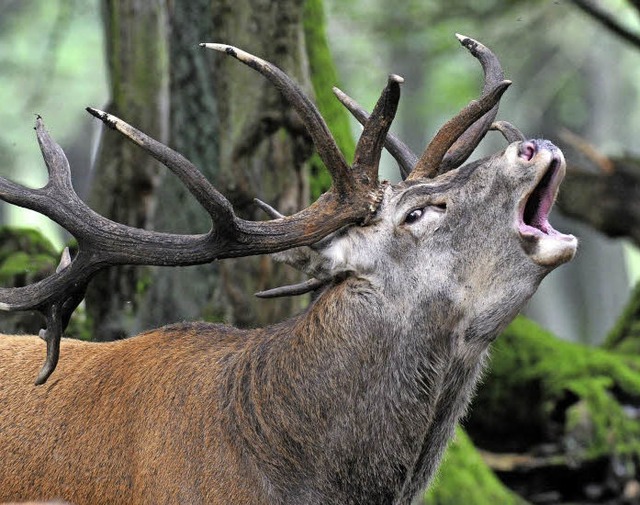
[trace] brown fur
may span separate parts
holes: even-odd
[[[69,340],[63,341],[60,369],[43,387],[32,386],[33,377],[41,365],[44,343],[36,337],[0,338],[0,359],[21,361],[22,367],[0,369],[0,402],[3,406],[3,418],[12,422],[2,426],[0,435],[5,471],[0,473],[0,497],[49,499],[60,496],[78,503],[168,503],[167,496],[175,497],[174,503],[250,503],[249,491],[242,487],[242,473],[247,472],[236,451],[230,451],[226,434],[215,427],[220,416],[214,396],[220,388],[220,373],[204,373],[228,352],[238,347],[237,332],[228,332],[211,346],[214,337],[193,325],[150,332],[130,340],[101,344],[93,344]],[[182,492],[184,479],[201,483],[195,491]],[[213,481],[227,492],[221,498],[211,498]],[[210,394],[211,409],[203,409],[203,392]],[[203,453],[225,455],[206,459]],[[177,438],[168,433],[180,433]]]

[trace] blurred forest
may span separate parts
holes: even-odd
[[[563,148],[570,168],[553,222],[555,227],[581,238],[577,259],[549,275],[524,313],[542,327],[520,317],[497,344],[492,368],[436,482],[425,503],[640,503],[640,346],[633,348],[634,322],[640,314],[632,288],[640,276],[637,226],[640,167],[637,113],[640,109],[640,45],[632,36],[640,32],[639,3],[632,0],[600,1],[611,18],[590,10],[585,0],[448,0],[407,0],[394,7],[381,0],[314,0],[260,2],[198,1],[193,2],[66,0],[2,0],[0,8],[0,175],[34,187],[47,182],[32,128],[34,114],[40,114],[69,157],[78,194],[99,211],[121,222],[185,233],[206,230],[207,222],[165,171],[105,131],[83,110],[88,105],[111,111],[181,151],[213,179],[244,216],[256,219],[261,215],[249,204],[254,196],[274,202],[285,214],[300,208],[323,183],[304,136],[289,129],[279,96],[247,70],[198,52],[197,43],[210,40],[235,44],[277,63],[314,95],[346,153],[359,126],[326,95],[336,83],[370,110],[388,73],[404,75],[403,97],[392,130],[419,153],[440,126],[480,91],[480,67],[452,36],[456,31],[480,40],[499,56],[508,78],[515,82],[502,100],[499,118],[514,122],[527,136],[548,138]],[[278,320],[303,307],[306,299],[255,302],[253,291],[298,280],[297,275],[259,258],[181,269],[118,268],[97,277],[69,333],[105,340],[129,336],[150,327],[182,319],[203,319],[247,326]],[[69,236],[41,215],[0,203],[0,224],[40,229],[53,245],[0,228],[0,285],[29,282],[53,267]],[[39,323],[0,313],[1,330],[37,331]],[[479,157],[505,147],[502,137],[490,134],[474,156]],[[385,178],[398,179],[395,163],[385,154],[383,165]],[[24,264],[14,250],[32,248]],[[250,149],[255,134],[263,140]]]

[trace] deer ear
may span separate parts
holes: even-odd
[[[354,247],[351,242],[349,233],[335,233],[309,247],[301,247],[272,254],[271,256],[275,261],[286,264],[314,278],[325,281],[331,280],[335,276],[348,270],[354,270],[352,263],[354,256]]]
[[[301,247],[272,254],[271,257],[277,262],[286,264],[310,276],[321,279],[326,279],[327,277],[321,274],[321,269],[318,268],[324,261],[321,253],[311,247]]]
[[[327,238],[309,247],[301,247],[272,254],[271,256],[275,261],[286,264],[312,277],[303,282],[292,285],[278,287],[255,293],[259,298],[274,298],[286,296],[296,296],[320,289],[331,281],[337,273],[345,271],[344,267],[336,268],[337,263],[333,257],[339,248],[331,248],[331,239]]]

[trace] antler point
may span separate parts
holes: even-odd
[[[331,88],[334,94],[335,95],[339,98],[346,96],[344,92],[339,88],[335,86]]]
[[[474,39],[468,36],[462,34],[456,33],[455,36],[462,45],[466,47],[471,44],[478,44],[478,42]]]
[[[216,43],[201,43],[200,46],[208,49],[212,49],[221,52],[229,52],[227,51],[233,47],[226,44]]]

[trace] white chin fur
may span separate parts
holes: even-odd
[[[572,259],[576,253],[577,247],[577,239],[572,235],[552,235],[550,236],[542,236],[538,237],[536,247],[530,256],[534,262],[542,266],[555,267]]]

